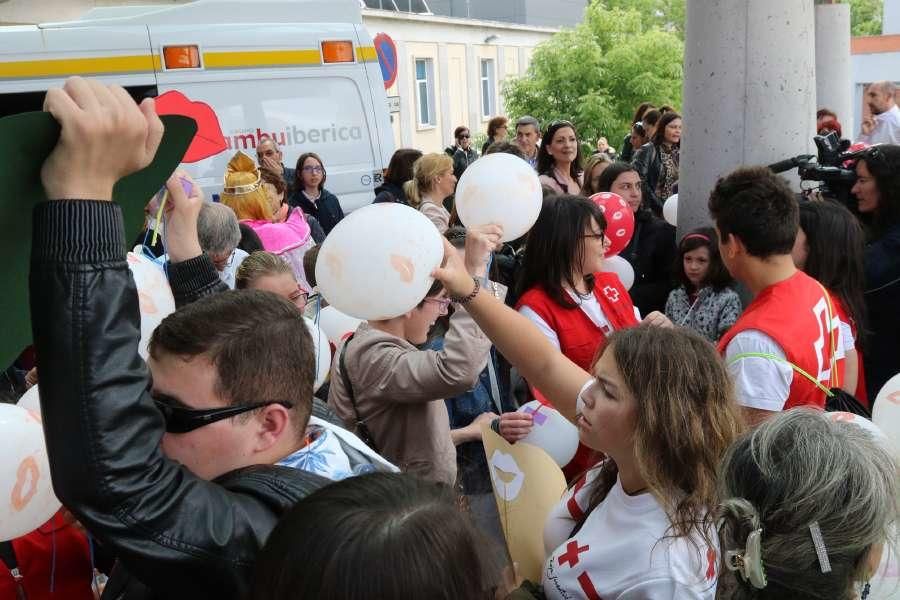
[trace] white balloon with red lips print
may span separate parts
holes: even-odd
[[[422,213],[410,207],[395,203],[378,203],[355,210],[338,223],[322,243],[315,269],[318,289],[328,303],[344,314],[363,320],[384,320],[400,316],[414,308],[424,299],[433,282],[431,272],[442,263],[444,252],[443,239],[434,224]]]
[[[454,198],[456,209],[461,222],[468,228],[492,224],[500,225],[503,229],[502,241],[514,240],[528,232],[536,221],[541,209],[543,197],[541,185],[534,169],[525,161],[511,154],[495,153],[480,158],[466,168],[459,181]]]
[[[53,491],[40,413],[14,405],[0,404],[0,437],[3,441],[3,449],[0,453],[0,542],[20,537],[38,528],[57,512],[61,505]]]

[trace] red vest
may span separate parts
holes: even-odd
[[[858,377],[856,389],[853,395],[858,400],[865,406],[869,407],[865,382],[865,377],[862,352],[858,341],[854,344],[857,352],[857,373]],[[831,294],[834,309],[841,321],[850,325],[855,340],[859,334],[855,323],[851,322],[846,308],[841,300],[829,290]],[[845,361],[840,361],[838,370],[839,376],[839,382],[843,384],[845,376]]]
[[[839,320],[835,299],[831,299],[831,324],[827,324],[829,308],[823,289],[817,281],[798,270],[794,275],[761,291],[730,330],[720,340],[718,348],[723,355],[729,343],[738,333],[748,330],[758,330],[772,338],[781,348],[788,361],[799,367],[828,387],[832,354],[831,339],[832,334],[836,346],[839,336]],[[799,406],[812,406],[825,409],[825,393],[799,373],[794,372],[784,410]],[[842,373],[844,368],[842,359],[837,362],[838,373]]]
[[[584,370],[589,371],[598,348],[605,342],[606,336],[579,307],[567,308],[560,305],[550,298],[541,285],[528,290],[520,299],[516,307],[518,309],[525,305],[534,311],[556,334],[559,340],[561,352]],[[602,272],[595,274],[594,294],[598,301],[605,316],[615,331],[638,324],[631,298],[615,274]]]
[[[579,307],[566,308],[553,301],[542,287],[538,286],[527,291],[520,299],[516,308],[526,305],[537,313],[557,335],[562,353],[580,367],[589,372],[598,349],[605,344],[606,336]],[[611,273],[595,273],[594,293],[605,316],[615,331],[638,324],[630,297],[618,277]],[[575,457],[562,469],[568,482],[596,464],[599,457],[595,451],[580,443]],[[535,398],[543,404],[553,406],[536,388],[532,388]]]

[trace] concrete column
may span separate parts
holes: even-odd
[[[883,10],[883,27],[882,34],[887,35],[900,34],[900,2],[896,2],[896,0],[885,0]]]
[[[679,200],[679,235],[710,222],[707,206],[709,194],[717,179],[739,166],[766,164],[800,154],[813,153],[815,121],[814,13],[812,0],[687,0],[687,7],[683,103],[684,109],[684,132],[680,165]]]
[[[855,126],[853,122],[850,39],[850,6],[846,4],[821,4],[815,6],[815,49],[816,71],[816,108],[828,108],[838,115],[844,137],[854,140],[855,134]]]

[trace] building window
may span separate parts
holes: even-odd
[[[417,120],[419,126],[435,126],[436,124],[434,105],[433,60],[429,58],[415,59],[416,90]]]
[[[495,89],[496,87],[494,59],[481,59],[481,95],[482,117],[486,119],[492,117],[495,113]]]
[[[402,12],[424,14],[432,14],[427,4],[426,0],[361,0],[360,5],[363,7],[398,12]]]

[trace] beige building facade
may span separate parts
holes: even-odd
[[[527,70],[534,47],[550,37],[558,29],[518,25],[498,22],[363,9],[363,21],[371,34],[385,33],[393,39],[397,48],[398,70],[396,81],[387,91],[389,98],[393,97],[392,126],[397,147],[415,147],[427,152],[435,152],[453,143],[453,130],[460,125],[469,127],[473,137],[486,132],[487,123],[493,116],[505,114],[502,85],[507,78],[523,76]]]

